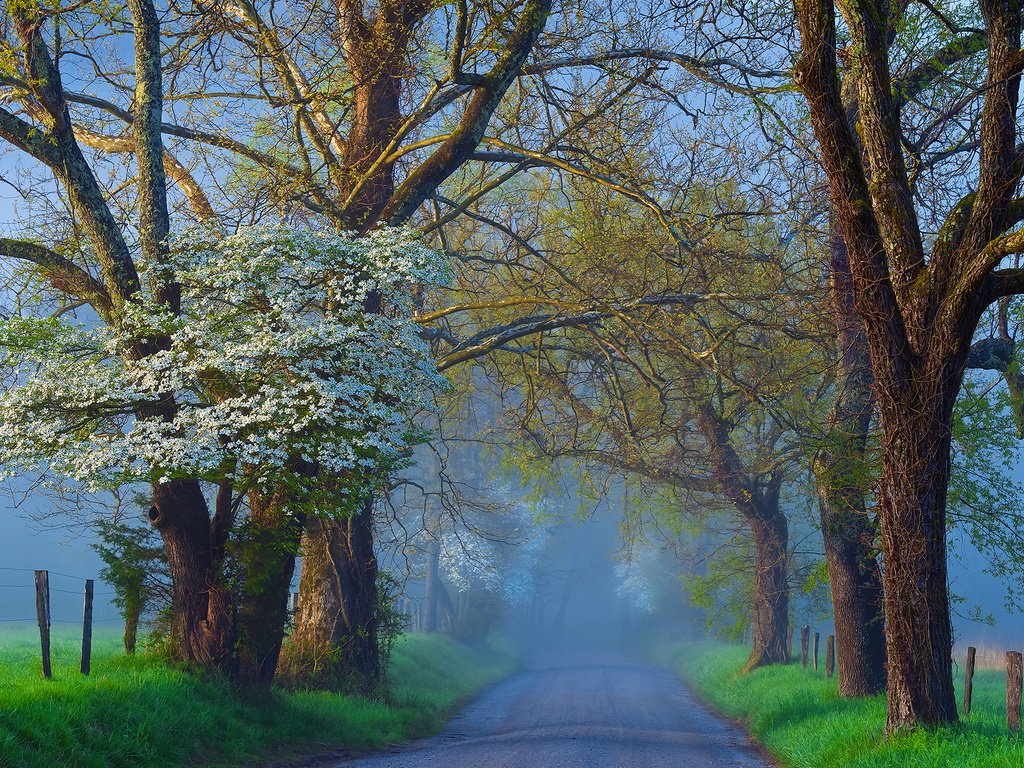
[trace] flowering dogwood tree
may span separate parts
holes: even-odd
[[[222,237],[197,229],[176,237],[169,264],[140,264],[142,275],[165,269],[182,290],[182,312],[176,316],[143,298],[129,308],[120,327],[52,319],[16,319],[0,324],[0,344],[16,373],[15,384],[0,396],[0,471],[8,475],[41,469],[100,490],[133,482],[163,482],[184,477],[265,490],[309,478],[321,470],[346,481],[336,490],[355,499],[365,494],[367,484],[398,465],[421,436],[410,424],[410,412],[429,405],[430,394],[444,384],[410,320],[410,286],[445,279],[440,258],[405,229],[383,228],[363,237],[275,227],[251,229]],[[164,340],[156,351],[140,356],[135,350],[154,337]],[[170,398],[176,406],[170,419],[156,405]],[[369,304],[382,302],[395,311],[367,311]]]
[[[444,383],[410,320],[412,287],[445,279],[441,258],[405,229],[383,228],[363,237],[270,226],[227,235],[200,229],[182,233],[159,261],[138,260],[143,284],[175,287],[181,301],[156,301],[157,290],[136,292],[111,323],[25,318],[0,323],[0,343],[12,383],[0,396],[0,476],[34,471],[99,490],[140,482],[155,488],[149,520],[162,534],[173,574],[187,574],[196,546],[180,542],[181,530],[208,548],[199,580],[176,579],[176,610],[190,618],[191,658],[217,663],[242,679],[269,682],[274,675],[287,617],[285,602],[304,523],[315,515],[347,520],[425,436],[411,418]],[[198,510],[190,529],[168,520],[161,494],[177,492]],[[209,519],[203,491],[217,488],[213,517]]]

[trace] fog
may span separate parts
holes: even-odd
[[[648,553],[662,569],[659,588],[666,591],[653,611],[636,591],[651,587],[642,577],[632,586],[623,582],[630,565],[629,548],[624,538],[621,486],[611,486],[605,499],[582,499],[570,472],[561,473],[559,481],[541,491],[529,485],[511,486],[497,466],[488,466],[487,481],[472,491],[483,496],[497,488],[527,500],[546,516],[536,524],[545,530],[542,554],[530,570],[532,597],[506,601],[492,630],[527,647],[574,649],[641,645],[648,633],[684,638],[714,635],[705,625],[705,614],[688,606],[681,577],[698,565],[681,560],[663,547],[654,546]],[[55,515],[59,503],[42,493],[29,493],[23,483],[4,496],[0,524],[0,630],[35,621],[33,569],[50,571],[51,605],[55,626],[80,624],[84,579],[96,579],[95,621],[98,626],[121,627],[117,609],[111,603],[112,587],[98,577],[103,563],[91,547],[97,540],[89,529]],[[951,537],[950,584],[957,599],[953,607],[958,650],[972,644],[991,654],[1017,647],[1024,630],[1024,614],[1006,611],[1004,583],[984,571],[985,559],[960,535]],[[418,532],[406,530],[404,542],[382,536],[380,561],[401,583],[398,605],[414,612],[425,595],[420,547],[408,545]],[[449,515],[443,516],[456,544],[469,550],[475,536],[513,554],[529,544],[524,540],[501,541],[485,529],[487,510],[468,522]],[[794,629],[806,623],[824,635],[831,632],[831,619],[793,594],[790,619]],[[435,454],[425,451],[410,472],[424,476],[438,469]],[[413,495],[403,503],[423,520],[423,499]],[[810,532],[802,546],[814,545],[815,532]],[[644,557],[644,550],[633,547],[633,559]],[[1014,477],[1024,480],[1024,472],[1019,464]],[[992,616],[992,625],[974,618]],[[471,483],[459,482],[462,495]],[[415,616],[410,616],[409,629],[415,629]],[[448,577],[444,579],[450,592],[455,593]],[[458,473],[448,467],[449,480]]]

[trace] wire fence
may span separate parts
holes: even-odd
[[[39,649],[43,677],[52,678],[51,637],[51,624],[76,624],[81,626],[81,643],[80,672],[84,675],[90,674],[91,668],[93,626],[97,623],[110,623],[122,621],[121,617],[117,615],[94,617],[95,597],[114,596],[112,591],[95,592],[95,579],[61,572],[3,566],[4,581],[0,582],[0,605],[8,605],[8,600],[3,596],[12,592],[24,596],[24,590],[32,590],[35,605],[34,618],[39,634]],[[51,600],[52,593],[82,596],[82,607],[75,618],[64,618],[70,614],[54,616]],[[50,587],[50,576],[82,584],[81,591],[59,587]],[[5,616],[0,621],[7,626],[14,624],[30,624],[34,617],[26,616]],[[32,581],[28,582],[28,573],[32,573]],[[19,578],[23,573],[26,584]],[[64,603],[71,603],[65,598]]]
[[[0,566],[0,608],[8,607],[15,602],[20,604],[12,616],[0,616],[0,625],[38,623],[38,617],[32,609],[32,595],[36,588],[34,577],[36,569]],[[82,585],[79,589],[63,588],[70,585],[55,586],[50,585],[48,592],[57,594],[84,597],[85,582],[96,577],[47,570],[48,576],[74,581]],[[83,615],[77,610],[72,618],[69,601],[61,606],[60,616],[50,616],[50,622],[54,624],[81,624]],[[123,621],[123,617],[114,613],[91,619],[94,623],[115,623]],[[93,592],[95,598],[113,598],[116,594],[112,589]],[[22,598],[12,601],[8,596]],[[24,573],[24,581],[18,577]]]

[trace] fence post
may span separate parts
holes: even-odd
[[[52,676],[50,653],[50,609],[48,575],[48,570],[36,570],[34,573],[35,581],[37,617],[40,635],[42,658],[42,673],[45,679]]]
[[[1022,685],[1022,655],[1018,652],[1011,651],[1006,653],[1007,677],[1007,721],[1009,730],[1015,733],[1021,731],[1021,707]]]
[[[790,628],[788,632],[787,641],[787,662],[792,661],[793,655],[793,637],[795,630]]]
[[[91,661],[91,649],[93,614],[94,580],[88,578],[85,583],[84,600],[84,607],[81,663],[80,670],[82,674],[87,675],[90,673]]]
[[[820,636],[818,631],[813,633],[813,670],[817,673],[819,666],[818,662],[819,658],[819,640]]]
[[[972,691],[976,657],[976,648],[972,646],[968,646],[966,654],[963,711],[964,718],[969,716],[971,709]]]
[[[801,629],[801,660],[803,668],[807,669],[808,663],[809,625],[804,625]]]
[[[826,639],[826,658],[825,665],[826,677],[830,678],[833,676],[835,663],[835,648],[834,635],[829,634]]]

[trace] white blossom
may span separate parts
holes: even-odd
[[[281,227],[248,228],[228,237],[200,229],[183,232],[173,242],[171,259],[165,264],[140,264],[143,279],[170,276],[182,286],[182,312],[176,316],[144,297],[129,304],[116,328],[45,319],[0,322],[0,346],[15,380],[0,397],[0,476],[45,469],[96,490],[132,482],[184,477],[254,484],[275,482],[300,459],[342,477],[360,478],[398,465],[422,435],[410,425],[415,410],[430,407],[431,393],[446,385],[410,318],[412,286],[446,280],[446,264],[407,229],[384,228],[364,237]],[[158,351],[140,354],[140,343],[165,338]],[[382,302],[383,311],[366,311],[371,294]]]

